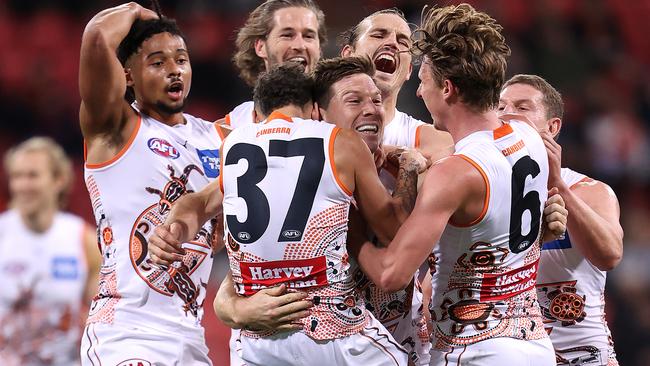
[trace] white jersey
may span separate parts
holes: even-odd
[[[85,222],[75,215],[60,212],[55,214],[51,227],[41,234],[27,228],[17,211],[10,210],[0,214],[0,274],[3,280],[0,290],[0,364],[7,365],[68,365],[78,363],[79,355],[78,348],[81,326],[79,319],[87,277],[87,263],[83,238]]]
[[[229,113],[225,117],[225,124],[232,127],[234,129],[244,125],[249,124],[255,123],[254,101],[247,101],[237,106]]]
[[[476,131],[455,144],[456,155],[472,164],[482,175],[487,187],[483,210],[480,216],[466,226],[454,225],[451,221],[446,227],[431,259],[435,265],[432,269],[432,301],[430,307],[435,326],[433,336],[433,348],[445,348],[469,345],[491,338],[505,337],[532,340],[546,338],[535,289],[540,253],[544,203],[547,199],[548,159],[544,145],[536,130],[524,122],[512,121],[493,131]]]
[[[412,148],[418,148],[420,145],[420,135],[421,127],[427,124],[413,117],[397,110],[396,109],[395,115],[391,122],[384,126],[382,144],[392,146]],[[391,192],[395,189],[396,181],[395,177],[386,170],[382,169],[379,173],[380,180],[387,189]]]
[[[579,357],[583,364],[607,365],[609,359],[615,360],[612,338],[605,320],[605,308],[604,294],[606,278],[606,272],[600,270],[588,261],[571,242],[568,231],[565,239],[553,241],[543,244],[537,288],[538,296],[546,328],[554,345],[558,360],[565,360],[566,364]],[[571,187],[581,182],[590,183],[594,180],[567,168],[562,168],[561,175],[564,182]]]
[[[100,274],[99,292],[92,303],[87,324],[99,323],[138,328],[170,335],[176,334],[203,335],[201,321],[207,285],[212,264],[212,221],[205,223],[193,241],[182,244],[186,251],[182,263],[176,262],[166,270],[153,264],[150,259],[147,241],[157,226],[163,223],[175,201],[187,192],[198,191],[219,175],[219,149],[221,142],[214,124],[186,114],[184,116],[186,124],[169,126],[141,113],[131,137],[122,150],[111,160],[102,164],[85,164],[85,178],[97,224],[103,259]]]
[[[354,291],[354,282],[350,273],[346,243],[348,214],[352,193],[338,179],[333,157],[335,136],[340,129],[332,125],[317,121],[294,118],[275,112],[263,123],[246,125],[234,130],[223,143],[222,189],[224,193],[223,208],[226,238],[231,270],[237,292],[242,295],[250,295],[263,288],[285,283],[288,287],[307,291],[314,304],[310,316],[301,320],[304,325],[303,331],[311,338],[324,340],[350,336],[361,331],[369,319],[363,303]],[[242,336],[261,337],[269,336],[273,332],[253,332],[242,329]]]
[[[398,146],[403,146],[411,148],[415,148],[419,147],[420,141],[419,141],[421,126],[426,125],[426,123],[402,112],[396,110],[395,115],[391,122],[390,122],[384,126],[383,143],[385,145]]]

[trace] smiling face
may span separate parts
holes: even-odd
[[[375,80],[379,88],[383,91],[399,91],[405,81],[409,79],[412,69],[412,57],[409,51],[411,46],[411,31],[406,21],[396,14],[385,13],[373,15],[363,20],[359,26],[359,36],[353,46],[345,46],[342,52],[343,56],[358,55],[371,57],[376,69]]]
[[[274,14],[273,19],[273,27],[265,39],[260,39],[256,41],[255,48],[256,54],[264,60],[267,71],[273,66],[288,61],[292,61],[300,63],[306,68],[305,72],[310,72],[314,67],[321,55],[320,42],[318,32],[319,26],[317,17],[312,10],[302,7],[288,7],[277,10]]]
[[[170,115],[182,112],[191,86],[192,71],[186,46],[184,40],[180,37],[166,32],[154,35],[143,42],[140,50],[129,59],[126,66],[127,74],[127,85],[133,87],[138,105],[145,113],[153,111],[155,114]]]
[[[355,74],[343,78],[332,85],[330,89],[331,98],[326,109],[321,109],[321,114],[324,120],[331,123],[335,123],[338,127],[355,130],[373,152],[380,146],[383,136],[384,113],[381,98],[381,93],[370,76],[366,74]]]

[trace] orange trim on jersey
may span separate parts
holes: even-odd
[[[337,134],[340,132],[341,128],[337,127],[334,127],[331,133],[330,137],[328,150],[331,169],[336,182],[339,186],[347,195],[352,196],[353,192],[343,183],[338,174],[334,158],[334,145]]]
[[[504,123],[503,125],[493,131],[493,139],[496,140],[505,136],[513,132],[513,130],[509,123]]]
[[[231,119],[230,114],[227,114],[224,118],[224,123],[229,126],[231,126]]]
[[[486,186],[486,192],[484,200],[484,204],[481,212],[479,216],[468,224],[457,224],[449,221],[450,224],[457,227],[469,227],[474,225],[480,222],[485,216],[489,205],[490,193],[490,186],[487,175],[481,167],[474,161],[470,158],[464,155],[460,154],[456,154],[451,156],[457,156],[465,160],[477,169],[483,178]]]
[[[220,154],[220,164],[219,181],[219,185],[221,193],[224,194],[223,181],[223,175],[224,171],[223,170],[224,162],[224,158],[225,157],[221,156],[221,152],[224,150],[221,150]],[[223,147],[223,142],[222,144],[222,149]]]
[[[101,163],[95,164],[91,164],[87,163],[85,164],[86,168],[91,169],[97,169],[105,167],[113,163],[123,156],[130,147],[135,139],[139,130],[141,123],[142,116],[138,113],[138,121],[127,142],[115,156],[109,160]]]
[[[273,111],[267,118],[265,123],[267,123],[273,120],[277,119],[281,119],[289,122],[293,122],[293,120],[288,116],[282,113],[277,111]]]
[[[570,186],[569,189],[573,189],[578,185],[582,183],[589,183],[594,181],[595,180],[589,177],[586,176],[579,181]]]
[[[415,148],[419,148],[420,146],[421,128],[425,125],[421,125],[416,128],[415,137],[415,141],[414,146]]]
[[[220,127],[218,123],[218,122],[215,121],[213,124],[215,129],[222,141],[224,140],[224,136],[223,132]]]

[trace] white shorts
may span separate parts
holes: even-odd
[[[246,366],[246,365],[239,355],[241,353],[241,349],[240,330],[238,329],[231,329],[231,336],[229,342],[230,366]]]
[[[373,316],[369,323],[360,333],[347,337],[330,340],[315,340],[298,331],[281,333],[268,337],[258,339],[241,336],[233,343],[241,348],[236,348],[240,360],[247,366],[285,366],[292,365],[329,366],[333,365],[342,366],[362,366],[406,366],[408,362],[408,356],[405,350],[395,342],[392,336]]]
[[[432,347],[431,354],[431,361],[430,365],[435,366],[460,365],[464,366],[485,365],[541,366],[556,366],[556,361],[555,356],[550,338],[531,341],[503,337],[485,340],[466,346],[451,347],[447,350],[439,350]]]
[[[146,366],[155,365],[212,365],[208,355],[208,351],[203,335],[190,336],[182,334],[171,334],[153,330],[104,324],[88,324],[84,330],[80,349],[82,366],[124,366],[141,364]]]

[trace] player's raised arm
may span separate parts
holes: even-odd
[[[119,131],[125,119],[125,115],[130,109],[124,98],[127,84],[124,66],[120,63],[116,51],[120,43],[127,35],[134,21],[138,19],[152,19],[157,17],[156,13],[132,2],[104,10],[93,17],[87,25],[83,33],[80,53],[79,82],[81,101],[79,118],[83,135],[87,139],[100,134]]]

